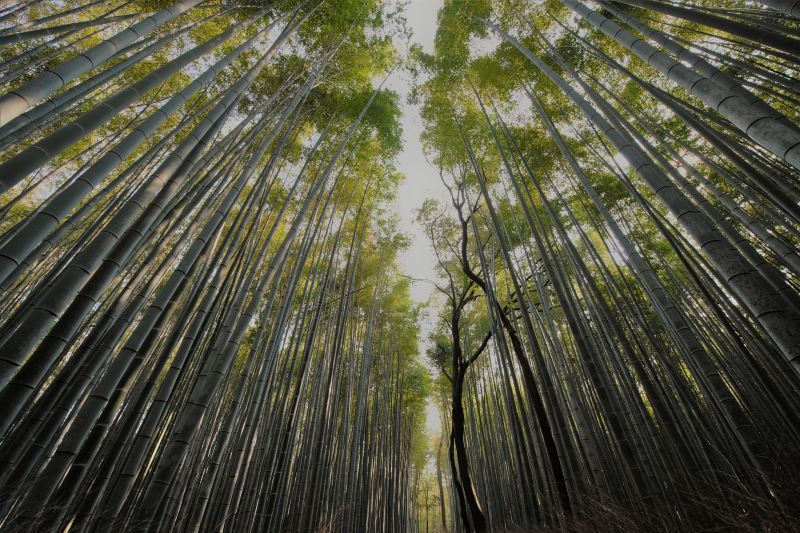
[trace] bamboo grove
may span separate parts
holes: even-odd
[[[419,468],[424,400],[430,385],[427,369],[415,358],[419,308],[410,301],[408,282],[398,276],[396,256],[407,244],[387,206],[400,179],[391,162],[399,147],[398,96],[376,84],[396,63],[390,35],[393,13],[372,2],[167,3],[92,1],[2,3],[2,96],[0,104],[2,206],[2,287],[0,528],[10,531],[92,530],[171,531],[405,530],[415,514],[411,479]]]
[[[423,137],[447,194],[443,200],[429,200],[417,214],[436,254],[440,277],[436,284],[441,306],[428,349],[430,363],[439,370],[436,395],[445,420],[430,486],[439,493],[437,525],[463,531],[544,530],[613,531],[795,530],[798,526],[797,485],[799,428],[796,410],[800,341],[798,235],[800,27],[796,3],[767,0],[755,2],[672,2],[661,0],[578,1],[452,0],[442,7],[433,53],[415,49],[416,93],[427,128]]]
[[[403,4],[378,0],[133,0],[0,0],[0,531],[608,531],[793,530],[799,527],[800,355],[800,4],[792,0],[444,0],[431,53],[413,45],[404,58],[395,46],[410,38]],[[438,271],[428,309],[411,298],[411,282],[398,265],[411,244],[394,210],[401,181],[401,98],[385,84],[400,68],[414,77],[410,100],[421,109],[431,179],[443,192],[415,212]],[[439,408],[442,434],[432,436],[426,410]]]

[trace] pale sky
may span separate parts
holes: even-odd
[[[419,108],[406,102],[410,86],[409,74],[397,71],[387,82],[387,87],[399,93],[402,104],[403,149],[397,160],[397,168],[406,178],[399,187],[396,208],[400,218],[400,230],[411,237],[411,246],[401,254],[399,262],[404,273],[412,278],[436,280],[434,254],[429,239],[415,221],[415,212],[428,197],[436,198],[448,205],[449,197],[434,168],[426,161],[420,140],[423,127],[419,114]],[[442,5],[442,0],[407,0],[406,19],[409,27],[414,33],[412,41],[421,45],[425,52],[432,53],[438,12]],[[412,282],[411,297],[418,302],[428,302],[434,294],[432,284],[424,282]],[[427,409],[427,429],[429,436],[433,437],[441,432],[440,414],[433,403],[429,402]],[[479,55],[494,49],[499,42],[496,37],[490,36],[471,43],[472,52]],[[425,351],[428,347],[428,334],[432,328],[432,321],[429,317],[423,321],[420,342],[421,358],[425,361]],[[406,43],[395,42],[395,46],[404,54]],[[435,304],[428,309],[431,314],[436,312]]]
[[[425,199],[429,197],[441,198],[445,191],[434,169],[425,159],[419,137],[423,130],[418,107],[406,103],[410,82],[409,75],[404,72],[397,72],[387,81],[387,86],[400,94],[402,103],[403,150],[398,158],[398,168],[407,178],[399,187],[397,203],[397,209],[401,219],[401,229],[412,237],[411,247],[401,256],[401,266],[406,274],[415,278],[434,279],[434,260],[429,241],[414,220],[414,211],[420,207]],[[421,45],[426,52],[432,52],[438,11],[442,4],[442,0],[410,0],[406,11],[408,24],[414,33],[413,41]],[[415,300],[424,301],[428,299],[431,291],[430,285],[425,283],[413,283],[412,294]],[[398,48],[405,44],[397,43]]]
[[[411,237],[411,245],[400,257],[400,266],[405,274],[414,278],[435,279],[434,267],[435,261],[429,240],[414,219],[414,213],[428,197],[444,198],[446,193],[434,168],[426,161],[419,137],[423,129],[418,107],[409,105],[406,101],[409,91],[409,74],[397,71],[387,82],[387,86],[400,94],[403,113],[401,120],[403,131],[403,149],[397,160],[397,169],[407,177],[399,186],[396,208],[400,218],[400,229]],[[432,53],[438,12],[443,0],[409,0],[406,12],[407,21],[414,34],[413,41],[421,45],[426,52]],[[414,301],[427,302],[432,294],[431,284],[422,282],[413,282],[411,293]],[[433,404],[429,403],[427,409],[427,420],[428,434],[432,436],[439,433],[441,429],[439,413]],[[420,349],[424,352],[427,348],[427,336],[430,329],[430,320],[425,320],[421,334]],[[405,43],[395,43],[404,52]]]

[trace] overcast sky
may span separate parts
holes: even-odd
[[[418,107],[406,103],[409,90],[409,77],[407,73],[399,72],[393,75],[387,83],[388,87],[400,94],[402,105],[403,150],[398,158],[397,169],[407,177],[400,185],[396,205],[400,218],[400,229],[411,237],[411,245],[400,257],[400,266],[407,275],[415,278],[434,279],[434,256],[429,241],[414,220],[414,211],[420,207],[425,198],[431,197],[442,198],[446,193],[433,167],[426,161],[419,138],[423,130]],[[410,0],[406,12],[407,21],[414,34],[413,41],[420,44],[426,52],[432,52],[438,11],[442,4],[442,0]],[[413,282],[411,294],[414,300],[425,303],[431,297],[432,287],[427,282]],[[433,404],[428,404],[427,421],[429,435],[438,434],[441,429],[439,415]],[[423,324],[420,347],[424,351],[427,347],[427,336],[430,320]],[[404,52],[405,43],[395,43]],[[419,355],[424,358],[424,353]]]
[[[401,257],[401,265],[407,275],[417,278],[433,278],[434,261],[430,243],[414,220],[414,211],[420,207],[426,197],[441,197],[444,190],[435,171],[425,159],[419,138],[423,128],[419,115],[419,108],[406,103],[409,90],[409,75],[404,72],[396,72],[386,84],[400,94],[403,107],[401,122],[403,130],[403,150],[398,159],[398,169],[407,177],[398,190],[397,208],[401,218],[401,229],[412,236],[412,245]],[[441,0],[411,0],[407,9],[407,21],[414,34],[413,41],[421,45],[426,52],[432,52],[438,10],[442,4]],[[431,287],[425,283],[413,283],[412,296],[417,300],[427,300]],[[398,47],[406,45],[397,43]]]

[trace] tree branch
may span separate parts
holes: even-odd
[[[488,345],[488,343],[492,335],[492,331],[490,328],[487,332],[482,341],[480,346],[476,350],[470,358],[468,359],[463,368],[465,369],[469,366],[478,358]]]

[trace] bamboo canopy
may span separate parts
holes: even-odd
[[[431,50],[413,44],[405,4],[375,0],[178,1],[160,0],[0,0],[0,531],[670,531],[792,531],[800,525],[800,415],[800,193],[800,3],[791,0],[542,0],[444,0]],[[420,113],[430,184],[441,192],[413,212],[435,272],[432,279],[412,279],[400,266],[413,243],[398,214],[403,165],[402,112]],[[407,103],[386,82],[399,74],[411,79]],[[431,291],[429,301],[415,301],[411,288],[423,283]]]

